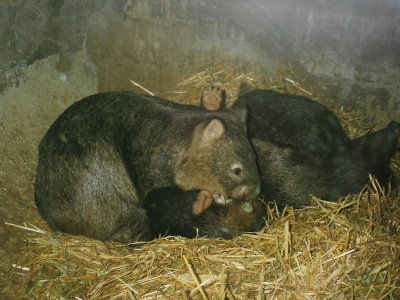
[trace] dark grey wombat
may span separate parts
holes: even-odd
[[[254,153],[246,134],[244,110],[208,112],[197,107],[180,105],[155,97],[137,95],[127,92],[117,92],[92,95],[73,104],[56,120],[43,138],[39,146],[39,157],[35,188],[35,200],[40,213],[53,229],[75,234],[80,234],[103,240],[111,239],[123,242],[129,242],[139,239],[149,239],[151,235],[149,220],[143,207],[143,200],[150,191],[167,187],[175,186],[185,191],[198,189],[222,194],[227,198],[240,199],[256,197],[259,192],[260,184]]]
[[[260,230],[265,224],[265,219],[266,211],[264,203],[256,199],[248,202],[238,201],[234,201],[228,205],[223,206],[212,203],[210,207],[198,215],[194,215],[192,211],[193,204],[202,192],[198,190],[185,192],[177,188],[165,188],[152,191],[148,195],[144,204],[149,218],[151,222],[151,226],[154,237],[167,233],[171,235],[178,235],[190,238],[198,236],[207,236],[211,238],[221,237],[228,239],[245,232],[252,232]]]
[[[262,193],[267,201],[276,201],[281,205],[289,204],[295,206],[306,205],[310,203],[310,193],[325,200],[336,201],[341,196],[351,193],[359,193],[369,180],[369,173],[375,175],[379,182],[385,186],[391,176],[390,161],[398,148],[399,130],[399,123],[393,121],[384,129],[353,140],[349,139],[335,115],[322,105],[307,98],[268,90],[257,90],[249,91],[248,85],[244,84],[240,89],[248,91],[241,94],[233,106],[234,110],[241,106],[246,106],[248,110],[248,133],[256,152],[262,185]],[[220,102],[219,97],[215,97],[214,102]]]

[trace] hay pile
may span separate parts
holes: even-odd
[[[105,243],[83,237],[52,233],[43,221],[32,222],[16,229],[26,231],[26,248],[19,262],[14,266],[22,281],[21,286],[8,288],[17,298],[44,299],[257,299],[400,299],[400,209],[399,198],[395,190],[384,191],[371,177],[371,182],[360,195],[351,195],[337,203],[330,203],[313,198],[313,206],[295,210],[289,207],[280,212],[274,204],[269,206],[265,227],[261,232],[244,234],[232,240],[199,238],[193,239],[166,236],[148,243],[139,243],[129,246],[111,242]],[[218,65],[204,70],[182,82],[169,98],[178,102],[197,105],[204,87],[218,85],[227,91],[229,106],[236,97],[240,82],[244,77],[258,88],[272,87],[277,90],[305,95],[312,98],[312,89],[292,78],[279,74],[273,79],[266,76],[243,73],[229,66]],[[360,116],[331,108],[338,116],[350,136],[355,137],[365,133],[371,129]]]

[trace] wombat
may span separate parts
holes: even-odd
[[[189,191],[185,192],[175,187],[154,190],[148,194],[144,203],[150,221],[152,231],[154,238],[167,233],[171,235],[177,235],[192,238],[199,236],[206,236],[211,238],[215,238],[219,237],[229,239],[244,232],[252,232],[260,230],[265,224],[264,218],[266,213],[265,204],[259,200],[255,199],[248,202],[238,201],[234,201],[230,204],[225,206],[221,206],[213,202],[209,208],[197,215],[193,214],[192,208],[197,198],[201,195],[202,191],[198,190]]]
[[[289,94],[283,94],[269,90],[251,90],[247,84],[243,84],[241,88],[240,96],[232,108],[236,109],[242,106],[246,106],[248,110],[248,133],[256,152],[262,185],[262,193],[267,201],[275,201],[281,205],[289,204],[296,207],[310,204],[310,193],[328,201],[336,201],[339,197],[347,194],[360,192],[368,182],[370,173],[376,176],[379,182],[384,185],[389,181],[391,173],[390,166],[390,160],[398,149],[399,131],[399,122],[392,121],[385,129],[351,140],[346,134],[335,115],[322,105],[308,98]],[[215,93],[214,102],[221,103],[219,94]],[[207,101],[213,103],[212,93]]]
[[[160,98],[135,94],[128,92],[109,92],[90,96],[71,105],[53,124],[43,138],[39,146],[39,157],[35,187],[35,201],[41,214],[54,230],[83,235],[102,240],[114,240],[126,243],[140,239],[145,240],[152,236],[148,217],[142,203],[150,191],[168,187],[177,187],[184,191],[193,190],[202,190],[222,194],[226,198],[239,199],[254,198],[260,193],[260,182],[253,150],[247,138],[245,122],[246,111],[240,108],[236,110],[210,112],[197,107],[181,105]]]

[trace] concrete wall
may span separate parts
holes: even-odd
[[[273,74],[290,68],[294,72],[323,84],[319,91],[340,105],[361,111],[380,127],[386,124],[388,119],[400,119],[399,107],[400,85],[400,0],[285,0],[218,1],[214,0],[162,0],[157,1],[139,0],[91,0],[87,1],[69,0],[18,0],[0,2],[0,91],[3,95],[10,86],[18,86],[25,70],[30,65],[49,56],[63,54],[56,68],[67,71],[69,65],[68,58],[77,51],[85,51],[95,67],[98,81],[98,91],[132,89],[129,78],[139,82],[154,91],[162,93],[173,87],[175,83],[206,65],[221,62],[226,62],[243,69]]]

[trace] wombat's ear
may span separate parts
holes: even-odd
[[[269,146],[269,144],[261,140],[257,139],[251,139],[251,142],[254,148],[261,153],[264,151],[269,150],[268,144]]]
[[[239,100],[231,107],[230,111],[234,113],[240,120],[242,122],[246,124],[247,114],[248,114],[247,105],[245,101],[241,101]]]
[[[246,81],[242,81],[239,89],[239,95],[237,96],[241,96],[245,94],[254,90],[256,90],[255,86],[253,86],[250,82]]]
[[[225,125],[222,121],[216,118],[213,118],[206,127],[203,133],[203,140],[209,142],[215,141],[216,140],[222,137],[226,130]]]
[[[268,142],[258,139],[251,139],[251,142],[257,154],[266,157],[271,157],[277,153],[280,158],[287,157],[290,155],[294,154],[294,148],[290,145],[283,144],[270,141]]]

